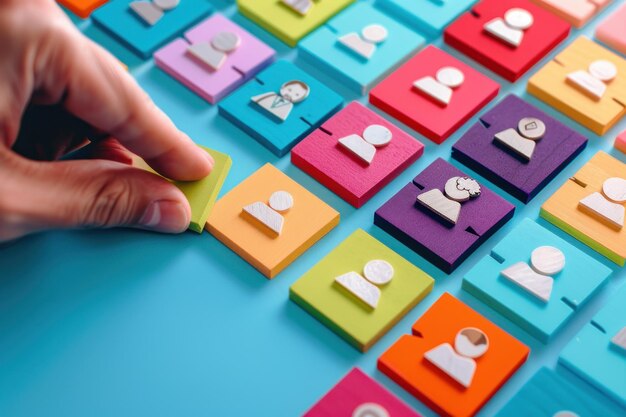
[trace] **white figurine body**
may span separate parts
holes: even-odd
[[[626,352],[626,327],[624,327],[611,339],[611,343],[622,350],[625,354]]]
[[[268,92],[251,98],[251,100],[262,108],[269,114],[277,118],[279,121],[284,122],[289,116],[295,104],[304,101],[308,96],[310,92],[309,86],[300,81],[291,81],[284,84],[281,88],[279,93]]]
[[[505,14],[504,19],[499,17],[491,20],[484,25],[484,29],[487,33],[509,46],[516,48],[520,46],[523,41],[524,35],[524,31],[531,27],[534,23],[534,19],[531,13],[524,9],[518,8],[511,8]]]
[[[294,204],[293,198],[290,193],[283,191],[279,191],[272,194],[269,201],[269,205],[263,202],[255,202],[244,207],[242,211],[252,219],[262,225],[274,236],[279,236],[282,232],[285,220],[282,214],[292,208]]]
[[[536,141],[540,140],[545,135],[546,129],[545,125],[541,120],[534,118],[523,118],[518,124],[518,129],[510,128],[497,133],[494,138],[495,142],[514,152],[526,161],[530,161],[534,153],[536,146]]]
[[[438,189],[434,189],[418,195],[417,200],[420,204],[439,216],[441,218],[454,225],[458,222],[461,210],[461,203],[480,196],[480,185],[473,179],[466,177],[452,177],[446,183],[444,189],[445,195]]]
[[[339,276],[334,280],[340,285],[350,292],[358,299],[373,309],[377,308],[379,302],[381,297],[381,292],[378,286],[388,284],[393,278],[394,270],[391,264],[383,260],[372,260],[365,265],[363,275],[353,271],[347,273]]]
[[[456,68],[452,67],[442,67],[437,73],[435,78],[428,76],[421,78],[414,82],[413,87],[421,93],[434,101],[438,104],[443,106],[447,106],[450,104],[453,94],[453,89],[454,89],[462,85],[464,81],[464,74]]]
[[[481,330],[474,328],[464,328],[456,335],[454,348],[448,343],[442,344],[428,351],[424,355],[425,359],[430,362],[441,370],[454,380],[466,388],[470,387],[477,368],[475,359],[483,355],[488,349],[489,345],[489,341],[486,335]]]
[[[607,83],[610,83],[617,75],[618,71],[616,66],[612,62],[604,60],[598,60],[591,63],[587,71],[582,70],[576,71],[567,75],[567,82],[575,87],[588,96],[597,101],[601,100],[607,89]]]
[[[625,209],[624,204],[626,201],[626,180],[621,178],[609,178],[604,182],[602,192],[596,192],[580,200],[579,204],[579,208],[583,211],[599,219],[609,226],[617,230],[621,230],[624,226],[625,218]]]
[[[378,44],[384,42],[388,35],[386,28],[381,25],[373,24],[367,26],[363,29],[361,34],[355,33],[350,33],[340,37],[338,42],[362,58],[366,59],[370,59],[376,51]]]
[[[392,134],[389,129],[381,125],[371,125],[366,128],[361,136],[354,134],[339,139],[338,143],[352,154],[368,165],[372,163],[376,154],[377,149],[388,145],[392,139]]]
[[[155,25],[163,16],[165,12],[173,9],[177,7],[180,1],[181,0],[138,0],[130,3],[129,6],[133,12],[146,23],[151,26]]]
[[[282,4],[288,7],[292,10],[303,16],[306,16],[314,5],[312,0],[281,0]]]
[[[237,49],[241,43],[241,39],[236,33],[230,32],[220,32],[213,37],[210,42],[203,42],[191,45],[186,52],[191,55],[191,56],[212,70],[217,71],[222,67],[226,60],[228,55]]]

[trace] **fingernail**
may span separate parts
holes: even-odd
[[[151,230],[167,233],[180,233],[186,230],[189,226],[190,220],[187,208],[179,202],[165,200],[153,202],[149,205],[138,223],[144,227]]]
[[[213,168],[215,163],[214,159],[208,152],[204,152],[205,157],[209,163],[211,167],[212,168]]]

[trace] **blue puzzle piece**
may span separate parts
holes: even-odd
[[[436,37],[454,20],[461,14],[469,9],[478,0],[457,0],[453,1],[437,0],[378,0],[377,5],[413,28],[429,37]]]
[[[161,46],[177,37],[189,27],[196,24],[212,12],[213,8],[206,0],[181,0],[178,6],[172,10],[165,11],[163,17],[155,24],[151,26],[144,22],[129,6],[132,0],[112,0],[94,12],[91,17],[95,23],[114,36],[134,52],[144,58],[148,58]]]
[[[300,42],[299,49],[301,57],[323,71],[334,76],[351,89],[362,94],[392,71],[408,57],[413,54],[425,43],[425,39],[408,28],[366,3],[357,3],[336,16]],[[373,24],[382,25],[387,31],[387,38],[378,44],[363,41],[361,34],[365,27]],[[339,38],[352,34],[357,42],[364,42],[361,46],[375,50],[369,58],[363,56],[339,42]]]
[[[611,342],[614,337],[626,327],[626,284],[614,294],[612,299],[594,317],[563,350],[559,358],[559,362],[591,383],[624,406],[626,406],[626,349],[622,349]]]
[[[545,343],[575,314],[576,309],[588,300],[604,284],[611,273],[610,269],[530,219],[525,219],[494,247],[490,255],[484,258],[465,275],[463,282],[463,289],[489,305],[533,336]],[[501,271],[519,262],[523,262],[530,266],[530,257],[533,250],[541,246],[552,246],[559,249],[565,256],[565,268],[553,277],[553,289],[549,299],[546,303],[529,292],[501,275]]]
[[[586,416],[619,417],[624,415],[624,411],[615,405],[603,400],[587,390],[583,389],[561,375],[546,368],[542,368],[529,380],[495,417],[554,417],[560,412],[568,411],[581,417]]]
[[[313,77],[289,62],[285,61],[279,61],[266,69],[221,102],[219,106],[219,113],[257,140],[271,151],[278,156],[282,156],[311,132],[316,129],[333,114],[340,109],[343,103],[342,97],[337,94]],[[293,80],[302,81],[310,87],[310,93],[306,99],[293,105],[293,109],[284,122],[273,116],[256,103],[252,102],[251,98],[267,93],[278,93],[282,85]]]

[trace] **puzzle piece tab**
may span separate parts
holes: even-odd
[[[459,0],[452,2],[448,2],[440,0],[378,0],[377,6],[389,12],[390,14],[409,25],[416,30],[430,37],[436,37],[453,21],[462,13],[471,7],[477,0]]]
[[[595,37],[600,41],[623,55],[626,55],[626,25],[623,23],[626,22],[626,4],[623,5],[617,10],[613,12],[603,21],[598,26],[595,33]]]
[[[156,52],[154,58],[157,66],[212,104],[217,102],[240,86],[273,61],[275,51],[264,43],[225,17],[220,14],[216,14],[185,33],[183,38],[174,41]],[[201,48],[206,48],[206,58],[216,58],[216,63],[210,65],[197,57],[192,52],[192,47]],[[225,49],[220,44],[220,39],[230,35],[230,46],[235,49],[225,51],[215,48],[214,43],[219,48]]]
[[[356,0],[302,0],[298,1],[270,0],[237,0],[238,9],[241,14],[250,19],[291,47],[295,47],[301,39]],[[287,3],[305,3],[311,7],[298,10],[287,5]]]
[[[188,0],[182,1],[174,8],[165,12],[158,22],[152,25],[145,22],[131,7],[132,0],[112,0],[94,12],[92,18],[94,22],[115,37],[142,58],[148,58],[161,46],[175,38],[191,26],[196,24],[212,12],[213,8],[207,0]]]
[[[463,281],[463,289],[487,304],[532,335],[545,343],[574,316],[577,310],[603,286],[611,273],[610,269],[533,221],[529,219],[525,219],[495,246],[490,255],[485,257],[466,274]],[[556,248],[564,255],[565,265],[562,271],[544,277],[553,283],[545,301],[537,298],[530,290],[535,282],[515,283],[505,278],[502,272],[520,262],[527,266],[532,266],[531,255],[536,249],[547,246]],[[522,279],[529,279],[528,274],[524,274]]]
[[[461,417],[474,416],[523,364],[529,355],[529,348],[517,340],[462,302],[445,292],[413,325],[411,335],[403,335],[379,358],[378,369],[442,416]],[[449,360],[448,364],[453,368],[457,365],[456,371],[473,369],[472,380],[468,387],[464,387],[455,380],[438,365],[427,357],[432,357],[433,353],[443,351],[452,352],[441,358]],[[474,348],[471,357],[458,355],[458,351],[469,353],[468,343]],[[465,340],[464,334],[473,336]]]
[[[585,37],[579,37],[535,74],[529,79],[527,91],[599,135],[603,135],[626,114],[626,60]]]
[[[586,147],[587,142],[586,138],[540,110],[514,95],[509,95],[489,111],[453,145],[452,156],[486,178],[499,186],[524,203],[528,203]],[[531,158],[520,157],[514,146],[510,148],[499,144],[495,137],[512,131],[513,137],[522,147],[526,142],[533,149]],[[520,134],[520,124],[524,119],[538,130],[539,139],[528,139]]]
[[[599,13],[605,7],[613,1],[611,0],[531,0],[540,5],[551,12],[567,21],[577,28],[581,28]]]
[[[365,352],[426,296],[433,289],[434,281],[431,277],[364,231],[359,229],[350,236],[296,282],[290,289],[290,298],[308,312],[360,351]],[[381,294],[376,308],[371,308],[341,286],[336,280],[339,276],[352,272],[362,275],[367,264],[374,260],[383,260],[393,267],[393,276],[389,282],[378,286]]]
[[[273,278],[331,230],[339,223],[339,213],[270,164],[266,164],[229,192],[216,203],[208,221],[208,230],[225,245],[238,254],[267,277]],[[282,231],[278,234],[268,233],[270,219],[282,219]],[[286,192],[291,198],[291,205],[282,205],[286,202],[278,192]],[[252,206],[260,208],[256,211],[252,209],[243,210]]]
[[[583,210],[580,204],[582,200],[598,193],[603,193],[603,183],[610,178],[619,178],[626,179],[626,165],[613,157],[603,152],[599,152],[544,203],[539,215],[619,265],[623,267],[626,260],[626,228],[616,229],[599,218]]]
[[[496,417],[560,417],[589,416],[618,417],[623,416],[623,410],[589,391],[578,386],[562,375],[546,368],[541,368],[496,415]],[[568,412],[572,414],[558,414]]]
[[[395,71],[372,90],[369,97],[371,103],[436,143],[441,143],[451,135],[477,112],[496,96],[499,90],[498,84],[474,69],[434,46],[428,46]]]
[[[626,350],[615,342],[621,341],[624,345],[626,341],[626,286],[622,286],[612,297],[609,301],[579,333],[566,345],[559,358],[560,363],[582,377],[622,405],[626,407]]]
[[[509,81],[514,82],[522,76],[568,36],[571,27],[568,23],[526,0],[485,0],[476,4],[470,12],[464,14],[447,28],[444,33],[445,42]],[[530,14],[530,23],[523,25],[524,29],[519,29],[509,26],[509,22],[514,22],[515,15],[511,15],[510,9],[518,9]],[[493,30],[487,30],[494,25],[500,25],[495,33],[504,34],[506,40],[511,39],[507,35],[519,36],[513,45],[498,36],[494,36]]]
[[[376,211],[374,220],[375,224],[444,271],[449,274],[455,269],[472,253],[496,231],[512,218],[515,208],[514,206],[481,184],[478,196],[462,203],[456,224],[450,225],[441,220],[439,216],[417,202],[417,196],[439,190],[440,195],[450,178],[466,178],[466,175],[444,160],[438,158],[395,195]],[[443,196],[445,207],[453,206],[454,202]]]
[[[357,3],[339,14],[301,41],[299,45],[299,55],[316,67],[331,75],[345,85],[358,93],[363,94],[388,74],[409,56],[413,55],[425,42],[424,38],[366,3]],[[380,36],[370,36],[368,31]],[[376,34],[377,29],[380,33]]]
[[[422,155],[424,148],[422,144],[397,127],[366,107],[355,101],[350,104],[330,119],[296,146],[291,153],[291,159],[293,163],[352,205],[359,208]],[[340,144],[340,140],[350,137],[357,134],[357,140],[375,151],[371,163],[365,163]],[[380,126],[391,134],[391,141],[384,146],[376,147],[368,143],[363,137],[370,126]]]
[[[340,109],[343,103],[342,97],[308,74],[291,63],[283,60],[276,62],[219,103],[219,113],[258,141],[278,156],[283,156],[296,144],[319,126],[334,113]],[[281,95],[281,91],[287,95],[293,94],[286,85],[293,81],[299,82],[300,85],[295,85],[296,93],[300,94],[304,87],[308,87],[308,95],[299,95],[299,101],[286,99]],[[288,106],[292,109],[285,115],[283,110]]]
[[[100,7],[110,0],[57,0],[57,2],[69,10],[80,18],[85,19],[89,17],[94,10]]]
[[[401,400],[373,379],[357,368],[354,368],[345,376],[309,410],[302,417],[382,417],[386,415],[396,417],[418,417],[420,416]]]

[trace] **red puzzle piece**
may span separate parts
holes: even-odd
[[[386,185],[422,155],[424,148],[423,144],[377,114],[357,102],[352,102],[296,146],[292,151],[291,158],[293,163],[353,206],[359,208]],[[377,149],[372,162],[368,165],[361,161],[339,144],[339,140],[351,135],[361,135],[370,125],[382,125],[392,133],[392,139],[387,145]]]
[[[438,144],[444,141],[498,94],[499,85],[489,78],[443,51],[433,46],[429,46],[408,61],[371,91],[369,99],[371,103]],[[435,78],[438,71],[445,67],[453,67],[463,72],[464,80],[462,84],[452,89],[451,97],[448,106],[444,105],[418,91],[413,85],[415,81],[430,77]]]
[[[475,5],[473,9],[463,15],[445,30],[444,39],[446,43],[468,56],[509,81],[514,82],[522,76],[568,36],[571,26],[565,21],[527,0],[485,0]],[[522,8],[532,15],[533,22],[531,26],[523,31],[523,38],[519,46],[514,47],[488,33],[484,28],[487,23],[497,18],[504,18],[507,11],[513,8]]]

